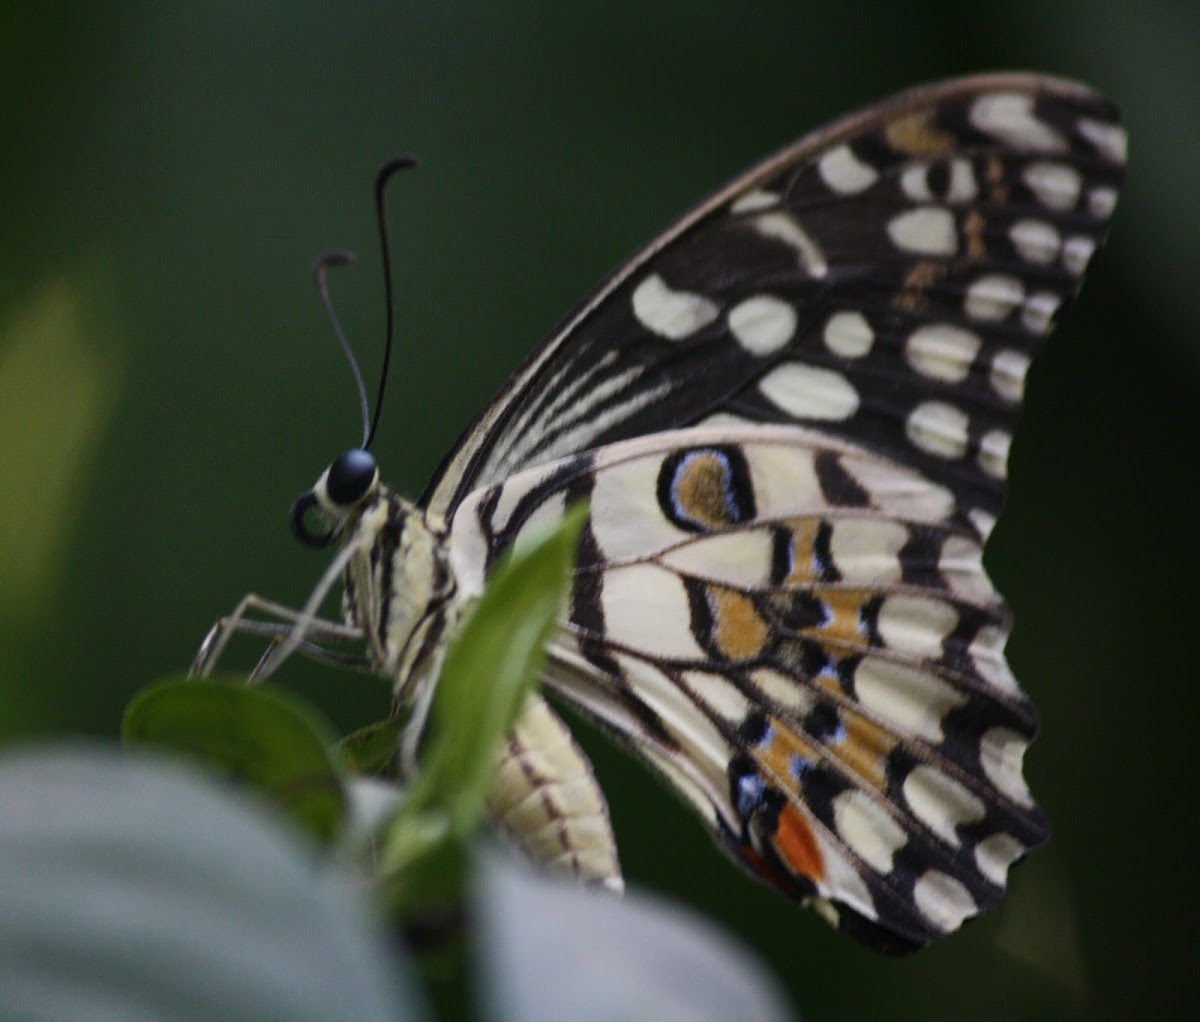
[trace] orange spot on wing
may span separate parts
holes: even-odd
[[[950,152],[955,148],[957,141],[954,135],[936,126],[932,109],[920,109],[896,118],[885,127],[885,136],[889,144],[900,153],[911,156],[932,157]]]
[[[790,524],[792,530],[791,545],[792,568],[789,574],[783,581],[783,585],[799,585],[817,580],[816,563],[814,549],[821,522],[818,518],[794,519]]]
[[[897,738],[864,716],[846,708],[840,715],[846,730],[846,739],[831,750],[833,754],[862,779],[878,791],[885,791],[887,761],[898,742]]]
[[[789,803],[781,810],[774,838],[774,844],[780,856],[792,871],[815,882],[821,881],[824,876],[823,860],[811,829],[799,811]]]
[[[769,628],[758,614],[750,598],[736,590],[715,586],[709,588],[709,598],[714,618],[713,641],[722,655],[731,660],[745,659],[760,655],[770,634]]]
[[[799,794],[792,774],[791,765],[793,757],[815,761],[819,758],[817,751],[812,744],[792,730],[790,726],[778,718],[772,716],[769,720],[772,736],[769,743],[762,743],[752,750],[752,755],[775,786]]]
[[[877,594],[869,590],[849,589],[826,589],[818,587],[812,593],[822,600],[830,619],[819,627],[806,630],[815,637],[860,646],[866,641],[862,616],[864,609]]]
[[[674,495],[680,507],[687,516],[709,529],[716,529],[731,523],[726,465],[716,454],[695,452],[679,469],[674,480]]]
[[[782,872],[776,867],[768,863],[753,846],[745,844],[738,847],[743,859],[753,873],[765,882],[788,896],[806,899],[812,892],[796,882],[795,878]]]
[[[741,844],[740,851],[743,859],[753,872],[764,880],[774,885],[778,885],[781,879],[776,871],[771,868],[754,847],[748,844]]]

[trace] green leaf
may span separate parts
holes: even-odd
[[[422,886],[413,882],[417,875],[433,874],[448,891],[461,884],[463,843],[480,823],[496,765],[497,749],[544,665],[545,649],[566,596],[580,530],[587,515],[587,506],[577,505],[555,527],[532,537],[498,566],[482,596],[460,628],[448,651],[430,712],[431,731],[418,776],[403,808],[385,834],[381,851],[381,873],[391,892],[394,907]],[[439,855],[456,866],[443,871]]]
[[[495,767],[496,750],[539,675],[545,660],[545,649],[566,596],[580,530],[587,515],[587,506],[576,506],[554,528],[537,536],[499,565],[476,607],[448,652],[430,716],[437,738],[424,775],[444,794],[453,793],[449,806],[455,833],[468,834],[480,821]]]
[[[403,948],[380,933],[354,882],[238,795],[159,756],[78,745],[0,755],[0,1012],[6,1020],[54,1019],[63,1022],[109,1022],[123,1020],[255,1022],[283,1018],[293,1022],[379,1022],[429,1018],[409,973]]]
[[[380,777],[394,779],[397,771],[397,754],[399,741],[405,722],[398,719],[388,719],[365,726],[344,737],[338,744],[337,749],[343,765],[347,770],[365,777]]]
[[[129,703],[122,725],[122,738],[126,745],[154,745],[182,752],[260,792],[305,831],[324,843],[335,837],[344,814],[344,796],[341,776],[329,750],[336,740],[331,730],[316,713],[292,697],[274,690],[247,687],[242,681],[169,680],[144,689]]]

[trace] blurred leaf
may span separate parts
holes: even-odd
[[[478,925],[474,947],[479,1003],[496,1022],[605,1022],[612,1019],[686,1019],[692,1022],[727,1022],[732,1019],[783,1022],[792,1017],[777,983],[755,958],[702,917],[661,900],[633,893],[620,899],[522,869],[493,854],[479,859],[473,899]]]
[[[151,744],[187,753],[221,773],[251,786],[288,815],[297,825],[324,843],[333,838],[343,817],[345,805],[341,776],[329,751],[334,745],[334,734],[314,712],[290,696],[275,690],[248,687],[242,682],[186,679],[162,682],[143,690],[129,703],[122,725],[122,740],[128,745]]]
[[[398,948],[386,945],[348,883],[318,866],[311,854],[234,796],[164,760],[93,747],[60,747],[0,757],[0,950],[0,996],[5,1020],[82,1022],[287,1019],[291,1022],[366,1022],[427,1017]]]
[[[526,695],[536,681],[545,660],[545,648],[565,598],[580,530],[588,512],[586,506],[575,506],[555,527],[535,536],[502,561],[448,651],[430,713],[434,734],[413,799],[418,805],[426,798],[448,807],[456,834],[471,833],[481,818],[495,768],[495,754],[502,737],[510,727]]]
[[[349,847],[356,849],[374,842],[378,833],[399,810],[403,804],[404,792],[395,782],[373,778],[349,777],[344,788],[346,799],[346,813],[341,830],[340,841]]]
[[[404,727],[404,721],[397,719],[389,719],[365,726],[344,737],[336,746],[343,765],[346,769],[364,777],[376,777],[395,778],[397,770],[397,754],[399,739]]]
[[[93,289],[59,280],[32,296],[14,319],[0,327],[0,467],[0,476],[13,488],[0,507],[0,620],[7,628],[42,611],[57,580],[74,524],[83,475],[102,437],[119,379],[119,369],[110,351],[102,351],[94,332],[101,328],[86,321],[84,307],[90,310],[97,304]]]
[[[501,563],[455,637],[448,652],[430,712],[432,734],[405,806],[384,835],[380,861],[389,901],[402,915],[417,903],[458,902],[465,873],[465,841],[480,823],[496,764],[496,750],[543,665],[546,645],[565,597],[580,530],[587,513],[585,506],[576,506],[555,527],[537,535]]]

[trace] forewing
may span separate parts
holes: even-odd
[[[1123,172],[1125,137],[1112,104],[1079,85],[1039,76],[1012,74],[961,79],[909,91],[818,131],[762,163],[709,199],[622,267],[531,354],[459,443],[428,488],[423,503],[444,515],[468,492],[528,467],[631,437],[702,422],[771,422],[810,425],[920,468],[927,477],[951,486],[985,532],[1000,508],[1005,460],[1030,359],[1077,289],[1088,260],[1102,239]]]
[[[790,425],[683,429],[628,441],[525,472],[468,496],[454,518],[451,548],[474,564],[496,556],[580,499],[590,500],[591,516],[581,542],[569,614],[552,648],[550,686],[611,728],[661,771],[698,810],[730,853],[750,870],[794,897],[819,899],[851,934],[881,950],[906,950],[927,942],[1002,899],[1009,864],[1045,838],[1045,824],[1021,777],[1021,757],[1035,730],[1035,715],[1003,659],[1009,616],[981,566],[981,540],[951,491],[910,467]]]

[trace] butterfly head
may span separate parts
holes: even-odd
[[[292,505],[290,516],[293,533],[306,545],[317,547],[326,546],[343,531],[346,524],[359,515],[364,507],[377,497],[381,489],[377,461],[371,453],[362,449],[351,449],[338,456],[323,472],[312,489],[299,496]],[[327,527],[324,531],[313,531],[306,520],[309,512],[313,510]]]

